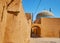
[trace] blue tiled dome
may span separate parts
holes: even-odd
[[[37,14],[36,18],[38,19],[39,18],[43,18],[41,17],[46,18],[53,18],[54,16],[54,14],[52,12],[44,10],[44,11],[41,12]]]

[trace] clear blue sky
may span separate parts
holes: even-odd
[[[53,13],[55,16],[56,17],[60,17],[60,0],[41,0],[41,3],[40,0],[23,0],[22,3],[23,3],[23,7],[25,12],[33,13],[34,17],[33,19],[35,20],[37,13],[38,13],[45,9],[48,10],[50,9],[48,8],[51,8]],[[39,5],[38,6],[38,4],[39,4]],[[37,10],[36,11],[36,9],[37,9]]]

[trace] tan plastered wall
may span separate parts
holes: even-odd
[[[59,37],[60,25],[60,18],[41,18],[41,36],[44,37]]]
[[[5,10],[5,13],[3,12],[3,21],[1,20],[1,16],[0,16],[0,43],[3,43],[4,42],[4,43],[29,43],[29,38],[30,38],[30,25],[28,23],[25,15],[23,10],[23,12],[22,1],[21,0],[13,0],[12,2],[11,0],[6,0],[6,2],[4,0],[1,0],[1,4],[0,5],[1,5],[0,11],[1,11],[0,13],[0,15],[2,15],[2,13],[1,13],[2,12],[2,3],[5,4],[6,3],[6,6],[5,7],[6,7],[6,9],[4,9]],[[4,1],[5,3],[3,3],[3,1]],[[1,21],[2,21],[2,22]]]
[[[5,32],[6,23],[7,15],[6,5],[6,1],[4,0],[0,0],[0,43],[3,43]]]

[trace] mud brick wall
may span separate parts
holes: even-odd
[[[60,37],[60,18],[41,18],[41,36],[44,37],[56,37],[56,38]]]
[[[1,4],[0,4],[0,7],[1,7],[0,10],[1,12],[0,13],[1,16],[0,16],[0,43],[29,43],[29,38],[30,38],[30,25],[28,23],[27,19],[27,20],[23,10],[23,7],[22,7],[22,0],[5,0],[5,1],[4,0],[0,0]],[[4,4],[2,5],[2,3]],[[3,6],[5,6],[3,7]],[[3,10],[5,10],[3,11]],[[3,2],[4,1],[4,2]],[[6,5],[5,5],[6,4]]]

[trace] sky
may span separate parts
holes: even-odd
[[[43,10],[49,10],[51,7],[51,10],[55,17],[60,18],[60,0],[22,0],[23,8],[25,13],[27,13],[27,12],[32,14],[33,12],[33,20],[35,20],[37,14]]]

